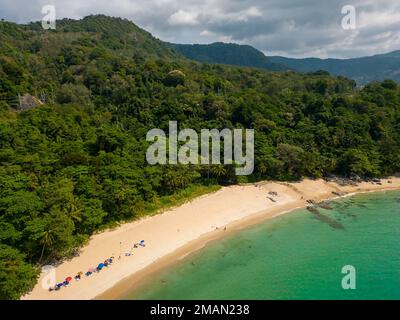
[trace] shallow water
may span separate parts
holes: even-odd
[[[172,266],[163,270],[125,297],[125,299],[400,299],[400,191],[360,195],[331,202],[332,210],[318,208],[319,214],[314,214],[304,209],[284,215],[248,229],[236,232],[223,239],[216,241]],[[353,265],[356,270],[356,290],[346,290],[342,289],[342,268],[346,265]]]

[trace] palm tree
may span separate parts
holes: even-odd
[[[226,175],[227,172],[225,167],[222,165],[213,165],[215,166],[211,166],[210,170],[212,175],[218,178],[219,178]]]
[[[78,222],[79,222],[83,219],[81,219],[82,210],[82,206],[79,200],[75,197],[73,197],[67,204],[65,208],[65,213],[74,220]]]
[[[44,247],[42,247],[41,255],[39,260],[39,264],[40,263],[43,257],[44,252],[45,248],[50,246],[55,242],[55,238],[52,230],[47,230],[43,232],[40,240],[40,244]]]

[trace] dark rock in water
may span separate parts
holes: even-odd
[[[319,214],[319,212],[315,207],[311,206],[307,206],[307,207],[306,209],[310,212],[315,214]]]
[[[317,204],[318,206],[319,207],[323,209],[330,210],[332,210],[333,209],[328,202],[324,201],[322,202],[321,202]]]
[[[317,208],[316,208],[312,206],[308,206],[307,209],[310,212],[319,220],[322,222],[327,224],[334,229],[345,229],[343,225],[344,224],[342,224],[334,219],[320,213]]]
[[[320,221],[326,223],[334,229],[340,229],[344,230],[345,229],[343,225],[344,224],[342,224],[334,219],[331,218],[325,215],[319,214],[317,217]]]

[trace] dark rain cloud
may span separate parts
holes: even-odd
[[[68,17],[73,18],[80,18],[86,15],[100,13],[127,18],[166,41],[182,43],[207,43],[217,41],[234,42],[253,45],[267,54],[277,54],[300,57],[310,56],[327,57],[350,57],[380,53],[400,49],[400,1],[395,0],[228,0],[106,0],[0,0],[0,17],[11,21],[22,22],[42,19],[41,8],[47,4],[55,4],[58,18]],[[341,10],[344,5],[353,5],[357,11],[357,28],[353,30],[344,30],[341,26],[342,15]]]

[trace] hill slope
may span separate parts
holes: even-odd
[[[155,57],[160,58],[177,58],[179,55],[163,42],[153,37],[151,34],[137,26],[132,22],[126,19],[104,16],[106,15],[91,15],[80,20],[68,19],[57,20],[57,30],[43,30],[40,22],[35,22],[25,25],[18,25],[8,22],[2,22],[0,25],[0,40],[2,40],[0,44],[11,43],[23,46],[22,49],[50,54],[63,46],[71,44],[109,49],[127,56]],[[23,44],[18,40],[24,40]]]
[[[191,45],[171,44],[172,47],[189,59],[204,62],[216,63],[241,66],[261,68],[274,71],[278,71],[286,70],[287,67],[278,63],[273,62],[260,51],[250,46],[234,44],[227,44],[219,42],[207,45],[199,45],[197,44]]]
[[[372,81],[382,81],[386,79],[391,79],[400,82],[400,50],[386,54],[350,59],[324,59],[312,58],[298,59],[275,56],[266,56],[260,51],[250,46],[233,44],[217,43],[208,45],[173,45],[174,48],[187,58],[202,62],[221,63],[243,66],[262,68],[269,70],[295,70],[301,72],[314,72],[320,70],[324,70],[334,75],[341,75],[357,81],[358,85],[364,85]]]

